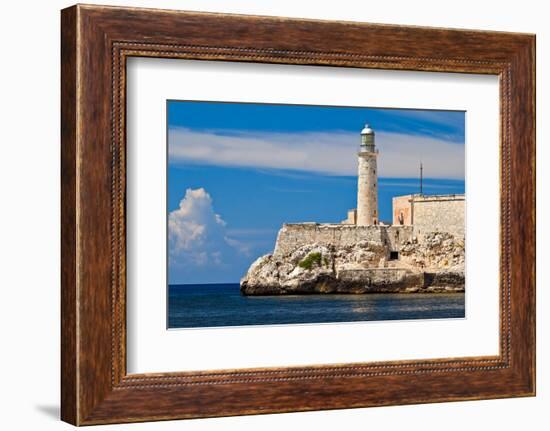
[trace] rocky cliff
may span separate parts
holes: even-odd
[[[384,239],[330,244],[325,241],[298,244],[293,248],[286,248],[281,252],[282,247],[276,247],[277,253],[262,256],[254,262],[241,282],[241,292],[245,295],[267,295],[333,293],[365,293],[452,292],[464,291],[464,239],[454,237],[447,233],[432,233],[425,236],[421,242],[412,236],[398,245],[398,259],[391,260],[392,243]]]

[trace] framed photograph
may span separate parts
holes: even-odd
[[[535,395],[535,35],[81,5],[62,10],[62,185],[62,420],[82,425],[528,396]]]

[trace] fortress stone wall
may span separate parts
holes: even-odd
[[[395,197],[393,199],[393,225],[410,225],[414,226],[414,235],[420,239],[433,232],[446,232],[458,238],[464,236],[465,230],[465,196],[462,194],[451,194],[447,195],[410,195]]]
[[[397,196],[392,198],[393,221],[393,225],[412,225],[412,215],[413,207],[412,200],[415,195],[406,195],[402,196]]]
[[[414,235],[421,239],[431,232],[446,232],[458,238],[465,236],[465,199],[464,195],[444,195],[442,196],[424,196],[414,198],[413,217]]]
[[[362,226],[338,224],[300,223],[298,224],[284,224],[279,232],[274,252],[274,256],[280,256],[288,254],[300,247],[307,244],[316,244],[322,246],[329,246],[337,248],[351,247],[362,241],[368,241],[387,247],[389,251],[399,251],[402,245],[412,239],[413,231],[412,226],[392,226],[376,225]]]

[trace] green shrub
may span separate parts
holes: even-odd
[[[315,264],[319,266],[321,265],[322,255],[318,252],[308,254],[303,260],[298,263],[298,266],[305,269],[310,270]]]

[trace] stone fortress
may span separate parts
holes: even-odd
[[[273,253],[257,258],[241,281],[241,293],[245,295],[261,295],[327,293],[377,293],[464,292],[465,236],[465,195],[428,195],[421,193],[392,197],[392,222],[379,221],[378,204],[378,181],[377,168],[378,150],[375,145],[375,132],[366,124],[361,133],[361,141],[358,154],[357,208],[349,210],[346,219],[339,224],[308,222],[283,225],[279,232]]]

